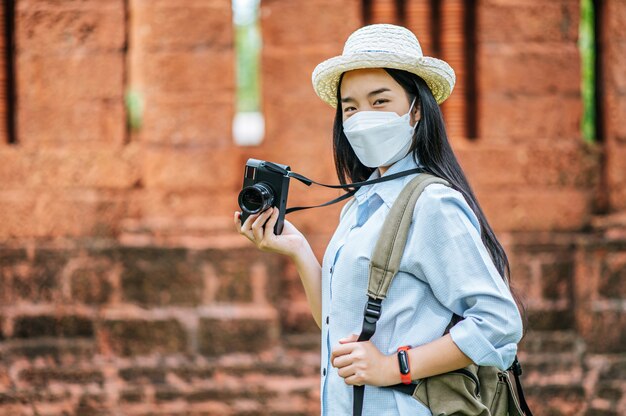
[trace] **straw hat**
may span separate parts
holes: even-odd
[[[448,98],[454,87],[456,78],[454,71],[447,62],[436,58],[423,56],[422,49],[415,35],[404,27],[388,24],[373,24],[361,28],[352,33],[346,41],[342,55],[331,58],[317,65],[312,75],[312,81],[314,90],[321,99],[333,107],[337,107],[337,88],[340,76],[344,72],[356,69],[369,68],[393,68],[408,71],[421,77],[428,85],[436,101],[440,104]]]

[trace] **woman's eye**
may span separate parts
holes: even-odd
[[[388,102],[388,100],[386,99],[378,99],[374,101],[374,105],[378,104],[376,103],[382,104],[386,102]]]
[[[356,109],[353,107],[346,107],[344,110],[344,112],[347,112],[345,113],[353,111]]]

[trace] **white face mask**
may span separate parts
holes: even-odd
[[[413,134],[418,122],[414,126],[410,126],[410,115],[415,100],[413,100],[408,112],[401,117],[396,112],[378,111],[360,111],[353,115],[343,122],[344,132],[355,153],[363,165],[372,168],[391,165],[406,156],[411,146]]]

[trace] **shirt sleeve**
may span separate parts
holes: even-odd
[[[446,307],[464,319],[451,328],[450,335],[458,348],[478,365],[495,366],[503,370],[512,365],[522,333],[522,323],[519,311],[506,284],[495,267],[488,252],[481,239],[478,219],[460,192],[443,185],[434,184],[427,187],[418,200],[413,216],[413,226],[408,237],[406,254],[410,249],[409,271],[428,283],[435,297]]]

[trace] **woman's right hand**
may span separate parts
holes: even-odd
[[[283,232],[279,235],[274,234],[274,227],[278,219],[279,211],[277,207],[273,207],[259,214],[250,215],[242,225],[240,219],[241,213],[235,210],[234,219],[235,226],[238,232],[246,237],[256,245],[261,251],[272,252],[287,255],[293,258],[307,242],[303,234],[292,224],[288,221],[284,220]]]

